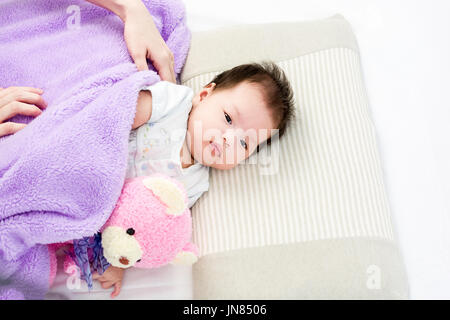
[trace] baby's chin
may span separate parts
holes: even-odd
[[[233,168],[237,166],[237,164],[233,163],[226,163],[223,158],[213,157],[212,155],[208,155],[205,151],[206,155],[198,155],[194,154],[193,156],[196,161],[205,166],[220,170],[228,170]]]
[[[203,141],[197,145],[201,144],[203,148],[201,152],[194,151],[191,155],[197,162],[205,166],[213,168],[220,170],[228,170],[236,167],[239,163],[234,158],[234,161],[226,160],[233,158],[233,154],[228,154],[228,158],[226,155],[221,155],[217,156],[212,154],[211,149],[210,142]]]
[[[231,164],[226,164],[228,165],[221,163],[223,164],[211,163],[201,163],[205,166],[220,170],[229,170],[237,166],[235,165],[237,164],[229,165]]]

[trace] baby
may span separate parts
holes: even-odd
[[[199,92],[195,96],[190,88],[164,81],[141,89],[138,99],[135,117],[129,140],[129,158],[126,178],[161,172],[180,180],[185,186],[189,200],[189,208],[208,188],[209,167],[224,170],[232,169],[259,149],[262,143],[270,144],[271,139],[277,134],[280,139],[293,117],[294,109],[292,89],[282,70],[274,63],[267,62],[259,64],[255,63],[237,66],[218,75]],[[117,296],[120,291],[124,269],[110,266],[103,275],[94,274],[93,278],[99,280],[104,288],[115,287],[111,297]]]

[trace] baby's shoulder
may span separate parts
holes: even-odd
[[[168,120],[171,118],[183,119],[186,121],[189,113],[192,107],[192,103],[193,93],[192,89],[186,86],[180,85],[165,81],[161,81],[146,88],[152,92],[152,122],[159,121]]]

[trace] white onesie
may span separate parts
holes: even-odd
[[[161,81],[153,85],[141,88],[141,90],[149,90],[152,94],[152,113],[149,121],[131,132],[129,138],[129,154],[126,178],[147,175],[154,173],[163,173],[182,182],[185,186],[189,201],[190,208],[209,187],[209,168],[196,161],[189,168],[181,168],[180,152],[186,135],[188,116],[192,106],[193,91],[188,87],[165,81]]]

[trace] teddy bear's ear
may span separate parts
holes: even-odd
[[[177,216],[182,214],[186,209],[185,199],[183,194],[179,188],[172,182],[166,179],[157,177],[153,177],[151,178],[147,178],[142,180],[143,184],[155,194],[161,201],[167,205],[167,214]]]

